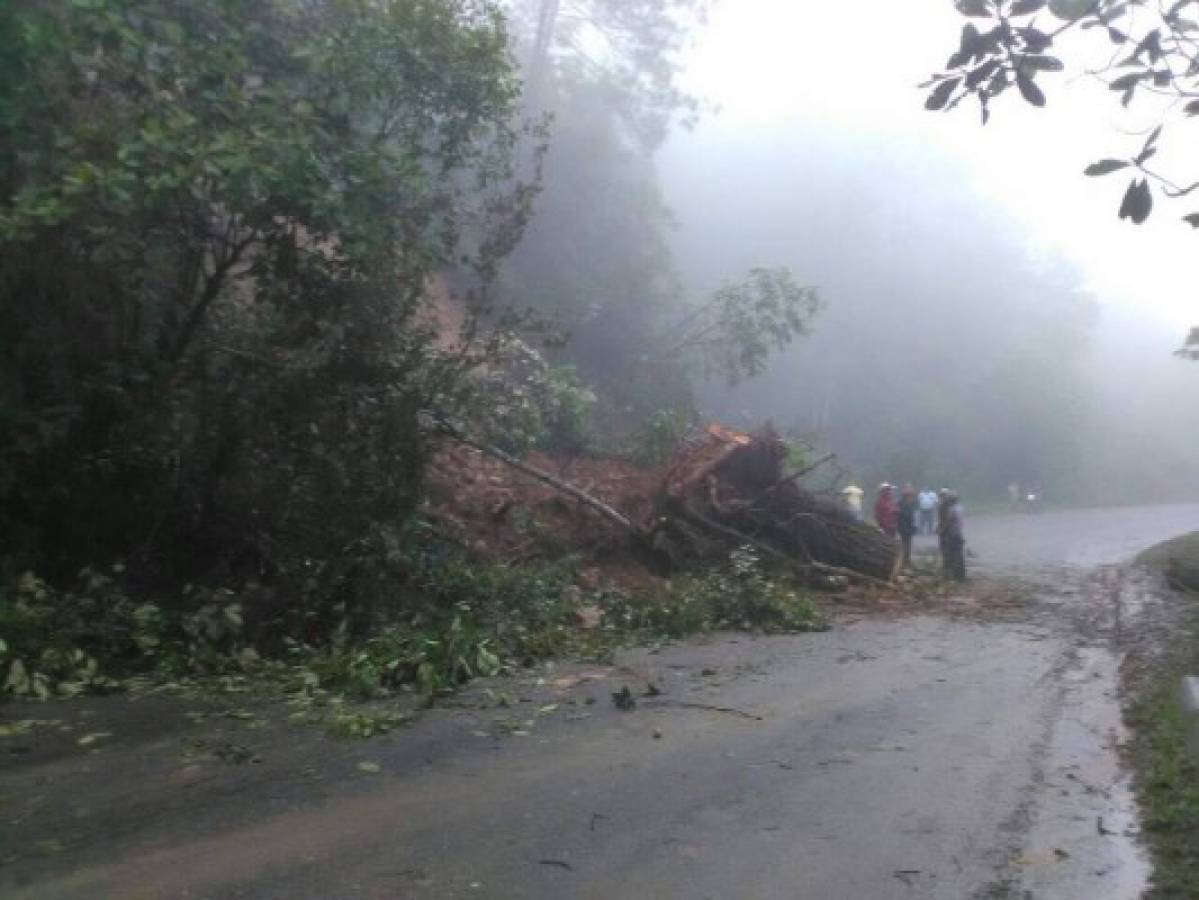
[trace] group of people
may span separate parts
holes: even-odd
[[[898,539],[897,570],[911,569],[913,539],[918,534],[938,534],[943,569],[947,576],[960,581],[966,578],[964,525],[960,499],[957,493],[947,488],[936,491],[930,488],[919,491],[910,483],[897,490],[893,484],[884,483],[879,486],[873,510],[874,522],[887,535]],[[851,484],[841,492],[847,508],[858,520],[863,518],[862,504],[863,490]]]

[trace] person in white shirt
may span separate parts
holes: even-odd
[[[859,521],[863,519],[862,504],[864,493],[862,489],[852,484],[850,484],[841,491],[841,495],[848,511]]]
[[[918,495],[919,519],[919,533],[930,535],[935,534],[936,526],[937,512],[939,501],[937,493],[930,488],[926,488]]]

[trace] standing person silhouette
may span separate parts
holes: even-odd
[[[944,573],[946,577],[959,581],[966,581],[964,522],[959,497],[955,492],[946,490],[942,492],[939,535]]]
[[[901,570],[910,570],[912,566],[912,548],[914,536],[917,532],[917,522],[918,504],[916,488],[910,484],[905,484],[902,489],[898,507],[897,530],[901,545]]]
[[[918,496],[919,512],[919,533],[930,535],[936,534],[937,524],[937,513],[939,504],[937,492],[930,488],[926,488]]]

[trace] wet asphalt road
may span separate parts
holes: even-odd
[[[1033,569],[1060,568],[1089,568],[1126,561],[1150,546],[1173,537],[1199,529],[1199,503],[1146,507],[1046,511],[1042,513],[970,517],[967,509],[967,537],[977,562],[986,570],[1025,573]]]
[[[113,735],[84,753],[72,741],[38,744],[0,761],[0,896],[18,898],[198,897],[299,898],[878,898],[1134,898],[1145,884],[1147,868],[1135,844],[1135,816],[1114,749],[1121,736],[1115,674],[1129,620],[1153,600],[1150,586],[1111,567],[1143,547],[1199,526],[1199,506],[972,519],[969,535],[980,568],[1026,579],[1014,594],[1000,594],[984,581],[918,615],[906,610],[845,612],[832,632],[773,638],[728,637],[624,654],[615,667],[570,668],[491,686],[512,696],[501,708],[482,686],[402,732],[366,742],[343,742],[277,718],[213,717],[196,731],[178,700],[117,698],[67,705],[53,715],[76,729],[105,727]],[[220,740],[250,747],[258,761],[231,765],[186,752],[188,747]],[[620,686],[641,694],[651,681],[663,691],[623,713],[608,698]]]

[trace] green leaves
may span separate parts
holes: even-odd
[[[974,17],[988,17],[992,15],[992,10],[988,0],[955,0],[955,6],[962,15]]]
[[[1042,107],[1046,104],[1046,98],[1043,92],[1032,78],[1022,72],[1017,74],[1017,85],[1020,92],[1024,99],[1033,106]]]
[[[1061,60],[1055,57],[1043,55],[1030,55],[1020,58],[1018,64],[1022,70],[1029,71],[1051,71],[1055,72],[1064,70],[1064,65]]]
[[[691,315],[687,331],[679,337],[673,353],[696,355],[705,375],[719,374],[731,384],[762,374],[771,354],[787,347],[797,338],[807,333],[810,323],[823,306],[818,293],[814,288],[800,286],[789,269],[754,268],[742,282],[725,284],[709,302]]]
[[[1095,8],[1095,0],[1051,0],[1048,4],[1049,11],[1055,16],[1066,21],[1074,21],[1086,15]]]
[[[1030,15],[1046,7],[1048,0],[1017,0],[1012,5],[1009,14],[1013,16],[1017,16]]]
[[[1153,203],[1152,193],[1146,179],[1134,179],[1130,183],[1122,202],[1118,214],[1120,219],[1129,219],[1135,224],[1141,224],[1146,220],[1152,211]]]
[[[931,111],[936,111],[944,108],[958,86],[961,82],[961,78],[951,78],[942,81],[936,86],[925,102],[925,108]]]
[[[1127,167],[1131,164],[1127,161],[1114,159],[1104,159],[1090,165],[1085,170],[1085,175],[1094,177],[1106,175]]]
[[[1195,80],[1199,75],[1199,22],[1182,17],[1189,6],[1199,8],[1199,0],[1183,0],[1169,4],[1155,4],[1144,0],[1003,0],[994,3],[958,4],[960,12],[973,18],[987,10],[1001,20],[990,32],[980,32],[973,21],[965,23],[961,45],[943,74],[935,75],[930,83],[938,88],[926,99],[926,109],[942,109],[951,104],[953,90],[941,87],[949,77],[965,77],[964,89],[975,94],[981,104],[984,124],[991,111],[991,101],[1014,84],[1025,102],[1043,108],[1047,99],[1037,80],[1038,73],[1064,71],[1063,59],[1044,52],[1067,26],[1043,30],[1009,21],[1017,16],[1034,15],[1046,9],[1059,18],[1079,23],[1077,30],[1099,32],[1116,45],[1131,44],[1106,70],[1114,72],[1107,84],[1126,108],[1144,92],[1180,98],[1163,115],[1199,116],[1199,99],[1195,99]],[[1139,151],[1125,159],[1100,159],[1085,168],[1087,177],[1100,177],[1128,168],[1138,169],[1146,177],[1133,179],[1123,195],[1118,216],[1139,225],[1152,213],[1154,197],[1149,181],[1160,181],[1165,197],[1175,198],[1192,193],[1199,185],[1178,187],[1146,165],[1158,155],[1162,125],[1153,129]]]

